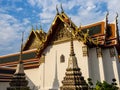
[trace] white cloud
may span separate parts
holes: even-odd
[[[24,9],[20,7],[15,10],[19,11],[22,11]]]
[[[27,29],[30,30],[30,28],[28,24],[30,22],[26,19],[23,19],[23,22],[21,23],[14,17],[8,14],[0,14],[0,55],[2,54],[6,54],[10,52],[8,51],[13,52],[15,52],[19,50],[20,42],[21,34],[19,34],[23,31],[26,31],[28,33]],[[26,35],[25,36],[26,38]]]

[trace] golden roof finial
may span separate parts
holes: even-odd
[[[42,30],[42,26],[40,22],[40,30]]]
[[[61,12],[64,13],[63,7],[62,6],[62,2],[61,4]]]
[[[44,33],[42,27],[41,23],[40,25],[40,32],[43,33]]]
[[[117,20],[119,16],[117,12],[116,13],[116,20]]]
[[[56,9],[58,15],[59,13],[59,11],[57,6],[56,4]]]
[[[32,26],[31,24],[32,30],[34,30],[33,24]]]
[[[81,29],[82,28],[82,24],[81,22],[79,28]]]
[[[36,23],[36,30],[38,30],[38,27]]]
[[[106,16],[106,22],[108,22],[108,19],[109,11],[107,11]]]

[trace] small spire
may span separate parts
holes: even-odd
[[[32,26],[32,30],[34,30],[33,24]]]
[[[70,56],[74,56],[75,55],[74,52],[73,40],[72,31],[71,34],[71,43],[70,52]]]
[[[42,26],[40,22],[40,30],[42,30]]]
[[[17,89],[21,90],[25,89],[23,90],[29,90],[31,89],[27,86],[28,84],[28,80],[27,82],[26,77],[24,71],[24,66],[22,60],[22,54],[23,44],[23,40],[24,32],[22,32],[22,38],[21,49],[20,54],[19,61],[17,65],[16,71],[13,76],[9,84],[11,86],[6,89],[9,90],[19,90]]]
[[[106,22],[108,22],[108,19],[109,11],[107,11],[106,16]]]
[[[56,4],[56,9],[58,15],[59,13],[59,11],[57,6]]]
[[[21,45],[20,55],[19,60],[20,64],[22,61],[22,56],[23,44],[24,32],[23,30],[22,34]]]
[[[61,12],[64,13],[63,7],[62,6],[62,2],[61,4]]]
[[[116,11],[116,15],[115,19],[117,20],[119,15],[118,14]]]
[[[36,23],[36,30],[38,30],[38,27]]]
[[[81,22],[79,28],[81,29],[82,28],[82,24]]]
[[[44,33],[43,28],[42,30],[42,25],[40,23],[40,32],[43,33]]]
[[[24,73],[24,68],[22,58],[22,56],[23,44],[24,32],[22,32],[21,47],[20,53],[19,60],[15,74],[22,73]]]
[[[24,32],[22,32],[21,47],[19,60],[15,74],[16,73],[24,73],[24,69],[22,60],[22,56],[23,44]]]

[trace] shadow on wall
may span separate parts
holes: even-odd
[[[90,55],[88,62],[90,64],[88,64],[90,76],[90,78],[92,78],[94,84],[98,81],[96,80],[100,81],[100,73],[99,60],[98,61],[99,56],[98,58],[97,55],[96,48],[91,48],[89,49],[90,53],[89,51],[89,57]]]
[[[40,86],[36,86],[30,79],[29,76],[28,78],[26,74],[26,78],[28,81],[28,86],[29,86],[31,90],[39,90],[40,88]]]
[[[58,78],[57,65],[57,52],[56,50],[55,61],[56,59],[55,64],[55,75],[52,87],[53,88],[49,90],[58,90],[59,88],[59,82]]]

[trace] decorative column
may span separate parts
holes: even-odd
[[[119,62],[117,52],[115,47],[113,47],[109,49],[110,51],[110,55],[112,59],[112,63],[113,67],[114,77],[111,79],[115,78],[116,80],[117,85],[120,86],[120,82],[119,75],[120,72],[119,69],[120,71],[119,67],[120,69]]]
[[[28,86],[27,87],[28,83],[28,80],[27,82],[26,77],[24,71],[24,67],[22,59],[22,54],[23,40],[23,35],[22,33],[22,38],[21,51],[18,64],[16,70],[16,72],[14,74],[12,79],[9,84],[10,84],[10,87],[7,88],[7,90],[30,90]]]
[[[60,90],[88,90],[88,84],[87,86],[85,79],[84,81],[84,77],[83,77],[79,67],[78,68],[77,59],[75,55],[73,46],[73,42],[72,33],[71,35],[71,45],[70,56],[68,62],[68,67],[67,67],[64,79],[62,82],[63,85],[60,87]]]
[[[103,61],[102,56],[102,49],[99,47],[97,47],[96,50],[99,63],[100,78],[102,82],[103,81],[105,80],[104,69]]]
[[[86,78],[84,79],[88,80],[86,79],[90,77],[90,66],[89,53],[89,49],[86,44],[85,46],[84,46],[82,46],[83,57],[83,61],[85,64],[84,63],[85,73],[86,77],[85,75]]]

